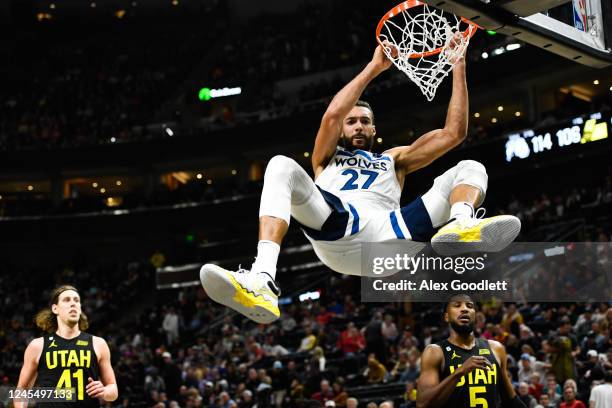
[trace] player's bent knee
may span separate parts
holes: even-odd
[[[299,168],[299,164],[294,160],[286,156],[281,155],[277,155],[273,157],[268,163],[264,177],[269,177],[272,175],[281,175],[285,177],[289,176],[296,168]]]
[[[482,202],[486,193],[488,185],[488,177],[485,166],[480,162],[473,160],[464,160],[459,162],[456,166],[458,170],[452,187],[462,184],[466,184],[477,188],[481,191],[481,196],[477,203],[479,206]]]
[[[477,161],[473,160],[461,160],[456,166],[460,169],[469,169],[487,174],[486,167],[481,163]]]

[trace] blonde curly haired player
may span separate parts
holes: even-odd
[[[118,398],[118,390],[110,358],[110,350],[105,340],[84,332],[89,326],[87,316],[81,311],[81,300],[78,290],[70,285],[61,285],[51,292],[50,306],[40,311],[35,318],[36,325],[46,334],[31,341],[25,351],[23,364],[16,389],[24,390],[36,387],[73,390],[75,397],[72,401],[37,402],[36,407],[92,407],[101,405],[98,400],[113,401]],[[28,402],[15,402],[16,408],[25,408]]]

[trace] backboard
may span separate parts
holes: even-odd
[[[430,5],[474,21],[483,28],[514,37],[525,42],[591,67],[601,68],[612,65],[612,2],[608,0],[424,0]]]

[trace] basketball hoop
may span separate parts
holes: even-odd
[[[471,21],[437,9],[417,0],[408,0],[394,7],[383,16],[377,26],[376,33],[377,41],[382,47],[387,57],[418,86],[429,101],[433,100],[438,86],[449,73],[455,64],[464,53],[471,38],[479,27]],[[454,34],[461,33],[450,47]],[[391,46],[395,48],[398,53],[392,52]],[[384,45],[385,40],[391,47]]]

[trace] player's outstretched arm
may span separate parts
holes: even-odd
[[[98,355],[98,362],[100,373],[100,379],[101,381],[88,378],[88,383],[86,387],[86,391],[89,396],[93,398],[100,398],[107,402],[116,400],[118,396],[118,390],[115,375],[111,364],[109,348],[105,340],[99,337],[93,337],[94,346]]]
[[[404,174],[408,174],[426,166],[463,142],[467,136],[469,107],[469,102],[466,78],[466,66],[464,57],[460,57],[453,69],[452,94],[448,108],[444,127],[426,133],[417,139],[412,145],[394,148],[387,151],[393,156],[397,166]]]
[[[315,178],[326,166],[334,153],[342,131],[342,121],[354,106],[368,84],[377,76],[382,72],[388,69],[392,63],[386,56],[380,44],[375,50],[372,60],[367,65],[359,74],[335,95],[323,116],[316,138],[312,156],[312,162]]]
[[[421,358],[421,373],[418,380],[417,401],[417,408],[436,408],[443,407],[451,396],[462,376],[463,376],[478,368],[486,370],[490,363],[485,357],[479,356],[473,356],[464,362],[464,364],[443,380],[440,381],[440,372],[444,358],[442,350],[438,346],[430,345],[424,351]]]
[[[29,389],[33,387],[37,376],[38,365],[38,361],[43,349],[43,337],[32,340],[24,352],[24,361],[17,384],[17,389]],[[15,408],[27,408],[27,402],[15,402],[14,404]]]

